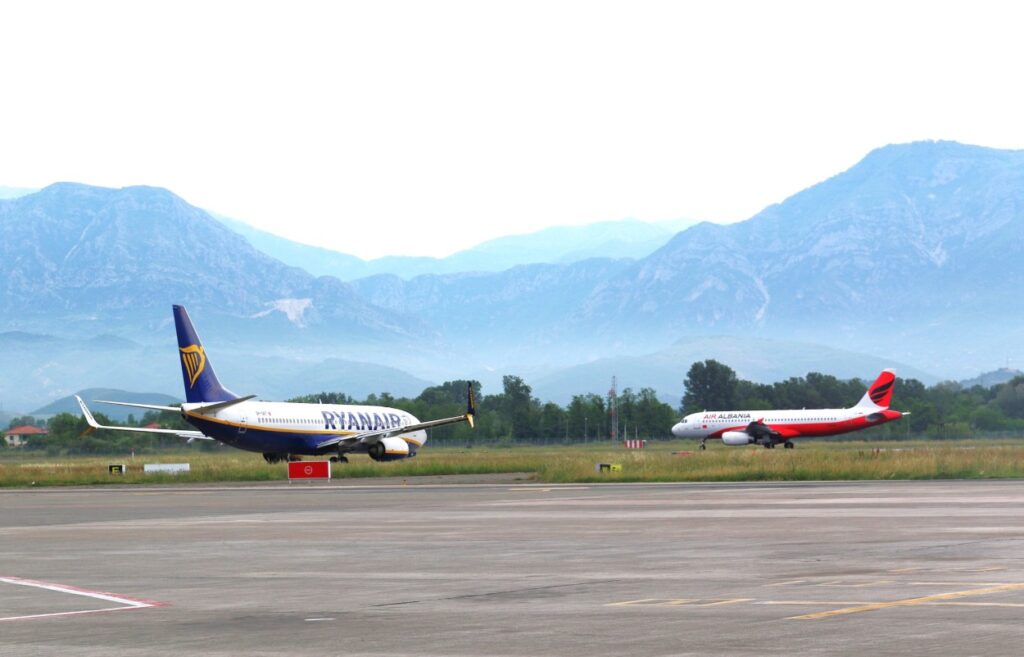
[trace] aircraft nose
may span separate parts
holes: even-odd
[[[672,434],[677,437],[683,437],[685,428],[682,422],[679,422],[674,425],[671,430]]]

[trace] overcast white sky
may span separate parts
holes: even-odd
[[[287,237],[366,257],[389,254],[442,256],[498,235],[619,218],[738,220],[853,165],[870,150],[886,144],[924,139],[947,139],[1002,148],[1024,148],[1023,11],[1006,2],[522,2],[124,2],[6,2],[0,12],[0,186],[40,187],[59,180],[117,187],[144,184],[166,187],[193,203]]]

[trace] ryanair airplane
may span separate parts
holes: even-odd
[[[268,463],[297,459],[298,455],[331,455],[331,461],[347,462],[347,455],[364,453],[377,462],[412,458],[427,439],[426,429],[462,422],[474,425],[475,409],[472,385],[468,389],[467,411],[464,415],[422,422],[404,410],[378,406],[335,405],[254,401],[255,395],[240,397],[221,386],[184,307],[175,305],[173,309],[186,397],[186,402],[179,407],[96,400],[108,404],[179,413],[197,431],[109,426],[99,425],[81,398],[76,397],[88,424],[94,429],[103,429],[177,435],[189,439],[216,440],[236,448],[262,453]]]

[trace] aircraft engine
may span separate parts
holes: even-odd
[[[389,461],[402,459],[411,456],[409,444],[400,438],[385,438],[368,447],[368,453],[371,458],[376,461]]]
[[[722,438],[723,443],[727,445],[734,446],[751,444],[755,439],[744,431],[728,431],[723,433]]]

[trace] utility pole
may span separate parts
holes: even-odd
[[[614,444],[618,441],[619,430],[617,408],[617,379],[613,374],[611,388],[608,393],[609,403],[609,409],[611,432],[611,439]]]

